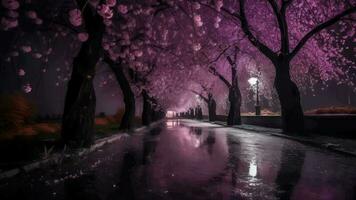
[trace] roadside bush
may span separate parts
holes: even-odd
[[[276,116],[280,115],[280,113],[271,111],[272,110],[266,109],[262,109],[261,111],[261,115],[264,116]],[[241,114],[243,115],[241,116],[255,116],[255,112],[245,112]]]
[[[26,97],[19,93],[15,93],[17,94],[5,95],[1,95],[0,98],[0,131],[12,130],[16,130],[33,121],[35,113],[35,108],[34,106]]]
[[[95,125],[98,126],[104,126],[109,124],[109,121],[104,117],[99,117],[95,118]]]
[[[34,130],[39,134],[49,134],[58,133],[60,130],[60,124],[52,123],[39,123],[34,125],[33,126]]]

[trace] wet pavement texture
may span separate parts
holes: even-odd
[[[168,120],[150,131],[131,135],[103,147],[99,150],[77,160],[65,163],[60,166],[37,170],[19,175],[11,179],[0,181],[0,199],[29,199],[33,200],[50,199],[66,199],[105,200],[109,199],[128,200],[220,200],[255,199],[278,199],[331,200],[356,199],[356,158],[346,156],[325,150],[307,146],[290,140],[217,125],[189,120]]]

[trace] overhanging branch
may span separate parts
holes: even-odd
[[[303,37],[294,49],[289,56],[289,60],[292,60],[296,54],[297,54],[310,38],[311,38],[316,34],[328,27],[332,26],[333,25],[339,21],[345,16],[349,15],[356,12],[356,7],[354,6],[344,11],[332,18],[325,22],[320,24],[314,28]]]

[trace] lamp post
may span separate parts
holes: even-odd
[[[249,84],[253,87],[254,85],[256,88],[256,100],[255,111],[255,115],[261,115],[261,108],[259,100],[259,82],[258,78],[254,77],[252,77],[248,80]]]

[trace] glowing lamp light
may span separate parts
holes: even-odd
[[[249,175],[252,177],[256,177],[257,175],[257,165],[253,160],[251,163],[250,161],[249,170]]]
[[[258,78],[254,77],[251,77],[248,81],[249,83],[252,87],[255,86],[256,92],[256,99],[255,112],[256,116],[259,115],[261,115],[261,107],[259,101],[259,82]]]
[[[254,77],[253,77],[248,80],[248,81],[250,85],[255,85],[257,83],[258,79]]]
[[[167,111],[166,116],[166,118],[173,118],[175,116],[175,112],[173,111]]]

